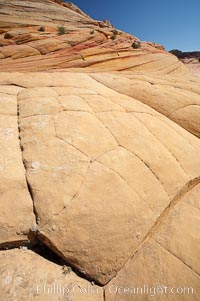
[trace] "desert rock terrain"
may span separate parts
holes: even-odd
[[[140,42],[138,38],[114,28],[108,21],[95,21],[71,3],[47,0],[6,1],[0,0],[0,179],[0,292],[2,300],[28,300],[149,301],[153,297],[146,293],[136,294],[130,288],[147,286],[151,287],[166,286],[170,288],[192,288],[192,293],[157,294],[158,301],[199,301],[200,291],[200,154],[200,79],[192,74],[175,56],[165,51],[163,47],[154,43]],[[65,31],[60,35],[58,27]]]
[[[193,74],[199,77],[200,77],[200,62],[199,58],[186,58],[181,61],[189,68],[189,69]]]
[[[190,71],[195,75],[199,77],[200,75],[200,51],[186,52],[181,52],[183,51],[176,49],[174,49],[169,52],[172,53],[177,56],[178,59],[185,64]]]

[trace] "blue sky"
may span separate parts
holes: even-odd
[[[98,20],[109,19],[113,25],[117,28],[130,33],[145,41],[152,41],[164,45],[167,50],[174,49],[179,49],[183,51],[200,51],[200,0],[152,0],[72,0],[74,4],[78,5],[79,7],[93,18]]]

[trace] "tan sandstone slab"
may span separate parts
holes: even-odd
[[[106,283],[116,275],[144,239],[159,217],[179,196],[180,191],[191,184],[194,179],[199,180],[200,172],[200,160],[199,156],[200,144],[199,140],[176,124],[154,110],[133,98],[119,94],[96,81],[86,74],[60,73],[56,76],[47,74],[47,85],[43,81],[40,87],[35,86],[40,75],[35,74],[32,84],[20,75],[20,85],[28,87],[18,94],[20,127],[20,133],[27,178],[33,197],[40,229],[37,235],[41,240],[82,273],[102,284]]]
[[[32,251],[15,249],[13,250],[1,251],[0,256],[0,282],[1,300],[12,301],[14,300],[19,301],[48,301],[86,301],[84,300],[93,301],[103,301],[103,289],[79,277],[69,268],[60,266],[45,259]]]
[[[181,201],[174,209],[164,221],[154,236],[156,241],[167,250],[176,256],[195,273],[200,276],[200,224],[199,205],[200,185],[197,185],[184,196]],[[169,238],[168,233],[171,233]]]
[[[33,212],[33,204],[27,186],[25,176],[25,171],[22,159],[22,152],[20,148],[19,132],[18,127],[17,104],[16,90],[20,91],[20,89],[10,87],[10,89],[6,86],[1,88],[0,89],[0,101],[1,105],[0,114],[0,245],[4,246],[8,245],[17,244],[23,241],[27,241],[27,236],[31,227],[35,224],[35,218]]]
[[[107,285],[105,301],[149,301],[155,298],[155,300],[170,301],[170,300],[177,301],[199,301],[199,282],[200,284],[199,276],[195,273],[175,256],[162,247],[153,240],[146,242],[136,255],[112,281]]]
[[[118,274],[107,286],[105,300],[108,301],[150,300],[154,297],[157,300],[189,301],[191,300],[198,301],[200,293],[200,278],[199,276],[200,268],[199,264],[200,260],[199,242],[200,244],[199,217],[199,198],[200,184],[195,183],[189,188],[182,192],[176,200],[164,213],[155,226],[121,271]]]

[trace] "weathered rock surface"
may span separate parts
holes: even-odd
[[[15,250],[2,251],[0,254],[0,269],[1,279],[0,284],[1,300],[11,301],[16,300],[24,301],[28,300],[41,301],[55,301],[53,300],[62,301],[70,300],[77,301],[103,301],[103,289],[79,277],[67,267],[63,267],[48,261],[40,256],[29,250],[21,250],[13,249]]]
[[[116,92],[106,87],[97,81],[90,74],[57,73],[55,74],[43,74],[43,82],[39,83],[40,74],[31,74],[27,76],[14,74],[8,77],[2,76],[1,82],[7,85],[11,83],[23,87],[18,93],[17,98],[19,110],[19,124],[21,144],[23,150],[22,154],[26,169],[26,175],[33,199],[39,225],[39,238],[68,262],[83,274],[101,284],[105,284],[114,277],[165,211],[179,196],[184,189],[200,181],[200,141],[195,137],[156,111],[134,99]],[[96,148],[96,138],[100,136],[100,142]]]
[[[199,119],[200,91],[198,78],[191,76],[183,64],[157,44],[142,42],[142,48],[133,49],[132,42],[138,42],[137,38],[114,29],[108,21],[94,21],[73,4],[47,0],[9,1],[0,0],[0,120],[0,267],[0,294],[4,300],[75,300],[116,301],[151,300],[155,287],[164,286],[169,288],[191,288],[185,294],[168,290],[162,297],[156,292],[157,300],[178,301],[199,301],[200,269],[199,203],[200,191],[200,126]],[[28,290],[39,285],[55,285],[63,286],[99,289],[96,294],[87,289],[87,294],[51,295]],[[134,294],[125,288],[142,287],[146,284],[153,289],[149,293]],[[47,247],[58,256],[60,262],[53,264],[50,251],[40,252]],[[3,249],[27,245],[30,250],[5,250]],[[64,26],[68,33],[58,36],[57,26]],[[101,288],[82,278],[94,281],[105,288],[105,295]],[[77,275],[62,266],[63,262],[74,269]],[[116,286],[121,288],[115,293]]]

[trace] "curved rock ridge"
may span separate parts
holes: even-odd
[[[161,113],[198,137],[200,137],[200,82],[199,78],[187,76],[183,77],[173,75],[159,74],[156,71],[155,74],[144,74],[146,73],[135,74],[128,72],[129,73],[102,74],[91,74],[94,78],[103,84],[115,90],[120,93],[130,96],[137,99]]]
[[[165,51],[162,47],[154,43],[142,43],[142,47],[137,49],[133,49],[132,44],[138,41],[138,38],[113,28],[111,24],[107,21],[95,21],[85,14],[72,4],[59,4],[50,0],[41,1],[37,0],[14,0],[8,1],[4,0],[0,0],[0,69],[3,71],[35,71],[73,69],[81,68],[87,71],[94,70],[98,72],[102,71],[119,70],[146,70],[161,69],[167,72],[182,72],[185,70],[183,64],[174,56]],[[58,27],[62,27],[61,32],[66,34],[59,35]]]

